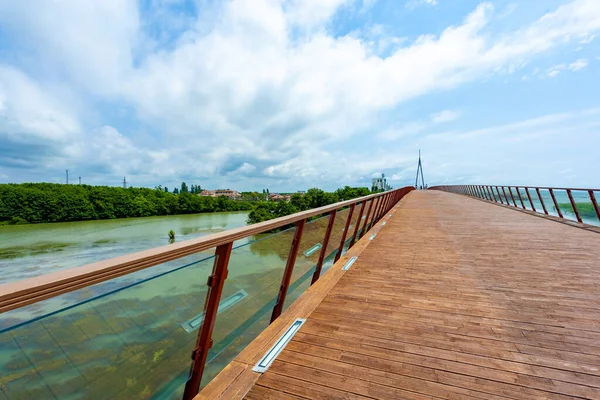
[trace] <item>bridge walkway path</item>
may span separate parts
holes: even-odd
[[[343,398],[348,399],[534,399],[600,398],[600,234],[464,196],[436,191],[414,191],[401,201],[393,215],[352,265],[314,308],[303,326],[266,372],[253,379],[253,386],[239,393],[249,399]]]

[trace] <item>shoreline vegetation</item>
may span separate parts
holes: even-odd
[[[597,219],[597,216],[594,207],[592,203],[585,202],[575,202],[576,207],[581,218],[593,219]],[[572,213],[574,212],[570,203],[559,203],[559,208],[560,206],[561,211],[566,211]]]
[[[255,207],[249,214],[247,223],[252,224],[292,214],[310,209],[316,208],[342,201],[364,196],[375,193],[365,187],[352,188],[347,185],[343,188],[338,189],[334,192],[326,192],[317,188],[308,189],[304,194],[297,193],[292,195],[289,202],[284,201],[276,202],[262,202]],[[284,230],[292,226],[285,226],[275,230]]]
[[[95,220],[200,213],[232,211],[251,211],[254,207],[253,202],[231,200],[225,197],[205,197],[186,192],[176,194],[168,192],[159,187],[154,189],[146,188],[126,188],[103,186],[55,184],[49,183],[24,183],[22,184],[0,184],[0,225],[10,225]]]
[[[111,219],[236,211],[250,211],[247,224],[252,224],[349,199],[367,195],[372,192],[367,188],[351,188],[347,186],[334,192],[326,192],[317,188],[310,189],[304,194],[297,193],[292,196],[290,201],[265,201],[255,192],[242,193],[242,200],[231,200],[224,196],[217,197],[199,196],[200,186],[193,187],[192,192],[187,191],[187,186],[182,185],[183,190],[172,193],[159,186],[153,189],[132,187],[128,188],[85,185],[71,185],[47,183],[23,183],[21,184],[0,184],[0,225],[12,225]]]

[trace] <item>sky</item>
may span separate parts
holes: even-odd
[[[585,187],[600,187],[600,0],[513,0],[481,1],[423,0],[0,0],[0,182],[64,182],[67,168],[72,182],[119,186],[125,177],[131,186],[179,186],[181,181],[211,189],[292,191],[315,187],[331,190],[343,186],[370,186],[373,175],[385,173],[394,188],[414,184],[419,149],[427,185],[471,183]]]

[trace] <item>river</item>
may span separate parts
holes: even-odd
[[[204,303],[207,293],[207,279],[212,270],[213,250],[188,256],[4,313],[0,317],[0,385],[16,398],[105,399],[153,398],[158,399],[179,399],[189,372],[191,350],[195,347],[198,328],[204,318]],[[0,264],[3,282],[10,282],[162,245],[168,245],[168,231],[174,229],[177,242],[245,225],[247,212],[227,213],[0,227]],[[294,232],[294,228],[269,235],[260,235],[235,242],[212,336],[213,340],[203,378],[203,385],[217,374],[247,345],[267,327],[276,301]],[[322,241],[328,225],[328,217],[309,222],[305,226],[284,308],[288,306],[310,286]],[[333,228],[323,272],[331,266],[341,239],[348,213],[348,209],[338,212]]]
[[[247,212],[226,212],[168,216],[91,221],[7,226],[0,226],[0,284],[49,273],[155,247],[169,244],[168,231],[173,230],[176,235],[176,242],[190,239],[246,225]]]

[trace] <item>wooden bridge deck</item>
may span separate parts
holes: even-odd
[[[600,398],[600,234],[462,196],[436,191],[418,191],[407,195],[370,245],[358,243],[359,259],[345,274],[331,270],[323,277],[320,288],[309,290],[305,295],[316,297],[311,306],[301,298],[283,316],[268,337],[260,335],[264,346],[252,346],[200,394],[199,398],[298,399],[344,398],[349,399],[533,399]],[[251,371],[254,360],[264,354],[264,348],[289,320],[304,313],[308,316],[306,323],[263,375]]]

